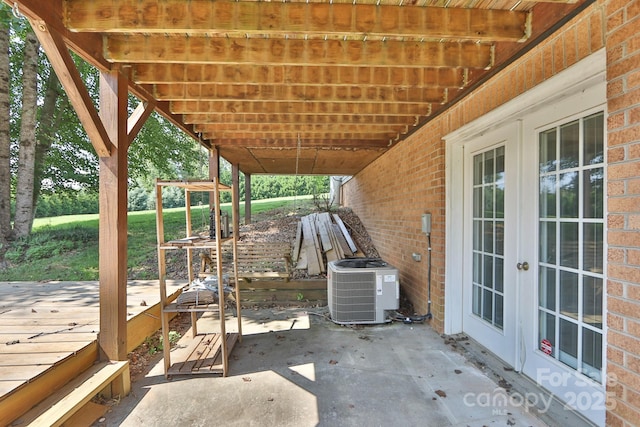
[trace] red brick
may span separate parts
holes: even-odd
[[[623,46],[619,45],[617,46],[610,46],[607,50],[607,64],[613,64],[619,61],[623,58],[624,54],[624,50]]]
[[[623,295],[624,290],[624,286],[622,283],[615,281],[611,280],[607,280],[607,295],[612,296],[617,296],[622,297]]]
[[[610,131],[619,128],[623,127],[625,124],[625,116],[624,112],[620,112],[620,113],[609,115],[609,117],[607,117],[607,129]]]
[[[640,232],[624,231],[620,231],[610,230],[607,235],[608,239],[608,244],[611,246],[615,246],[631,248],[640,248]]]
[[[626,193],[626,194],[631,195],[635,195],[640,194],[640,178],[636,179],[630,179],[626,181],[627,186]]]
[[[637,211],[638,207],[640,207],[640,196],[629,196],[627,197],[613,197],[609,199],[608,204],[608,210],[611,212],[632,212]],[[629,228],[633,229],[636,227],[631,227]]]
[[[631,2],[630,2],[626,9],[627,12],[626,17],[627,20],[630,21],[637,17],[640,13],[640,1],[636,0]]]
[[[632,320],[627,320],[627,326],[626,330],[630,335],[635,336],[640,336],[640,323]],[[627,361],[625,366],[631,368],[635,372],[640,372],[640,359],[636,358],[627,357]]]
[[[572,65],[578,61],[577,42],[577,30],[575,25],[566,31],[565,34],[564,46],[565,52],[565,65],[568,67]]]
[[[640,143],[638,144],[632,144],[630,147],[629,145],[628,158],[630,160],[640,159]]]
[[[607,411],[606,415],[606,419],[605,422],[608,427],[625,427],[625,422],[617,415],[610,411]],[[615,404],[610,404],[612,405],[607,404],[607,407],[615,406]]]
[[[629,215],[628,220],[628,224],[627,229],[634,230],[640,230],[640,215],[636,214],[632,214],[634,215]],[[635,205],[639,208],[640,208],[640,205]]]
[[[608,152],[608,160],[610,164],[612,163],[624,161],[625,159],[625,151],[624,147],[616,147],[614,148],[609,148],[607,154]]]
[[[610,278],[633,283],[640,283],[640,268],[614,264],[610,264],[608,267],[608,275]],[[627,297],[631,300],[640,302],[640,287],[631,285],[627,286]]]
[[[640,250],[634,249],[629,249],[627,252],[627,263],[630,265],[636,265],[640,266]]]
[[[607,313],[607,324],[608,328],[614,329],[619,331],[621,332],[625,330],[624,327],[624,318],[620,316],[611,313]]]
[[[640,123],[640,107],[636,107],[628,111],[628,124],[631,125]]]
[[[616,78],[618,79],[608,81],[606,86],[607,90],[607,98],[611,98],[625,94],[624,85],[624,79],[620,78]]]
[[[576,26],[577,38],[577,59],[579,60],[584,58],[591,54],[591,46],[590,25],[590,21],[587,19],[583,19],[578,22]]]
[[[637,36],[633,37],[626,41],[626,54],[629,55],[634,53],[640,50],[640,35],[635,35]]]
[[[625,250],[623,249],[609,249],[607,255],[607,259],[609,263],[624,263],[625,261]]]
[[[618,349],[611,347],[607,347],[607,360],[611,362],[619,364],[623,364],[624,358],[624,352]]]
[[[640,162],[627,162],[625,163],[610,164],[608,168],[608,173],[607,175],[608,179],[620,179],[635,178],[639,176],[640,168]],[[637,128],[640,130],[640,127]]]
[[[553,43],[553,69],[554,75],[561,71],[565,69],[565,64],[564,41],[564,37],[557,37]]]
[[[610,296],[607,302],[609,311],[626,317],[635,318],[640,312],[640,304],[623,299],[615,297]],[[617,337],[617,342],[620,344],[629,341],[625,338]],[[609,342],[612,343],[612,337],[609,333]],[[640,352],[640,346],[634,347]],[[624,349],[624,346],[618,345],[620,347]],[[632,340],[637,340],[637,338],[632,338]]]
[[[607,225],[609,230],[613,230],[617,229],[619,230],[623,230],[625,226],[625,216],[623,215],[609,214],[607,218]]]
[[[543,65],[542,73],[543,71],[543,80],[549,79],[554,73],[553,66],[553,52],[552,45],[550,44],[543,49],[542,57]]]
[[[605,46],[604,43],[604,32],[603,18],[602,14],[596,11],[590,15],[590,23],[591,47],[591,52],[595,52]]]

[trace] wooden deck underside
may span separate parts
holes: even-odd
[[[99,330],[99,287],[97,282],[52,282],[44,283],[22,282],[0,282],[0,404],[11,394],[78,354],[96,341]],[[158,281],[133,281],[128,284],[127,299],[127,320],[130,325],[147,317],[158,319],[158,315],[153,313],[154,307],[159,301]],[[170,296],[186,283],[168,282]]]

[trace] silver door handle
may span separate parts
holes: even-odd
[[[522,263],[517,263],[516,267],[517,267],[518,270],[521,270],[528,271],[529,267],[528,261],[527,263],[526,261]]]

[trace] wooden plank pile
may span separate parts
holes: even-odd
[[[334,260],[348,258],[362,255],[338,214],[322,213],[313,213],[302,217],[299,223],[292,259],[296,265],[295,269],[307,269],[309,275],[318,275],[326,272],[326,263]]]

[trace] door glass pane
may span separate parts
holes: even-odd
[[[604,263],[604,242],[606,238],[604,223],[604,190],[606,185],[604,170],[604,116],[601,112],[539,133],[539,224],[538,311],[538,335],[541,340],[545,339],[557,345],[549,355],[585,375],[602,382],[603,327]],[[548,355],[548,346],[539,349]]]
[[[482,226],[482,221],[480,220],[474,220],[473,223],[473,249],[476,250],[481,250],[482,248],[482,241],[483,243],[482,236],[483,231]]]
[[[541,344],[545,339],[551,343],[552,349],[554,349],[556,341],[555,336],[555,321],[556,317],[552,314],[541,310],[539,313],[539,343]],[[543,350],[541,347],[539,350]]]
[[[578,354],[578,326],[574,323],[560,318],[559,329],[559,360],[576,370],[578,366],[577,360]]]
[[[557,164],[556,141],[557,130],[555,128],[540,134],[539,154],[540,170],[541,174],[555,171]]]
[[[484,183],[486,184],[495,183],[494,164],[495,150],[491,150],[484,153]]]
[[[505,150],[503,146],[473,156],[473,168],[473,240],[472,244],[473,252],[473,275],[472,310],[475,315],[499,329],[503,329],[504,273],[504,214]]]
[[[545,218],[554,218],[556,215],[556,175],[544,176],[540,178],[540,217]]]
[[[569,172],[567,173],[560,174],[559,184],[560,190],[560,216],[564,218],[577,218],[579,213],[579,191],[578,172]]]
[[[575,121],[560,127],[560,157],[559,159],[560,169],[567,169],[579,166],[579,150],[580,146],[579,131],[579,121]]]
[[[578,268],[578,249],[579,245],[578,236],[578,223],[570,223],[562,222],[560,225],[560,264],[563,266],[573,268]]]
[[[584,276],[583,281],[583,321],[588,324],[598,329],[602,329],[603,305],[603,280],[599,278],[588,276]]]
[[[539,290],[539,306],[551,310],[556,310],[556,298],[555,269],[541,266],[539,270],[540,279]]]
[[[583,172],[583,183],[584,192],[583,196],[584,200],[584,210],[583,214],[584,218],[601,218],[603,214],[604,196],[603,180],[604,180],[604,168],[595,168]]]
[[[541,222],[539,230],[540,238],[540,262],[551,264],[556,264],[556,222]]]
[[[584,119],[584,160],[583,164],[588,165],[599,164],[603,163],[604,149],[604,131],[603,127],[604,123],[603,117],[603,113],[600,112]]]
[[[564,271],[560,271],[560,312],[564,315],[578,320],[578,275],[574,273]]]
[[[582,346],[582,352],[583,358],[582,369],[585,374],[586,375],[597,381],[601,381],[602,359],[602,333],[587,329],[583,329]]]
[[[604,253],[603,234],[603,223],[585,223],[583,226],[583,270],[598,273],[603,273],[603,257]]]

